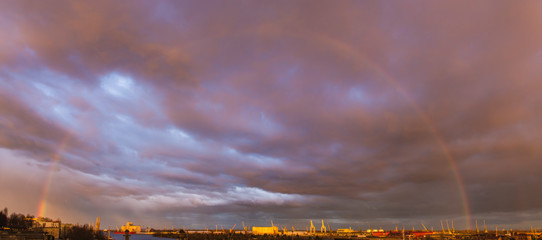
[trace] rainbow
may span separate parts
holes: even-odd
[[[349,56],[356,60],[357,64],[367,66],[374,70],[383,80],[393,87],[395,91],[399,93],[425,124],[438,144],[442,152],[449,163],[454,176],[463,207],[466,220],[466,225],[467,229],[472,229],[471,217],[471,213],[468,199],[463,181],[458,169],[456,162],[450,151],[450,150],[445,141],[429,117],[404,89],[397,80],[380,65],[350,45],[341,41],[329,37],[324,35],[319,35],[310,37],[309,34],[301,34],[289,34],[297,38],[302,38],[309,41],[321,41],[322,45],[330,46],[339,51],[346,56]]]
[[[68,143],[71,138],[71,132],[68,132],[63,139],[57,150],[55,152],[53,156],[51,161],[50,166],[42,191],[38,205],[38,210],[36,216],[39,217],[45,217],[47,206],[47,198],[50,188],[54,171],[57,169],[58,162],[60,161],[62,153],[63,153]]]
[[[403,90],[398,83],[394,86],[398,87],[397,91],[400,92],[407,101],[416,112],[422,120],[428,127],[443,153],[446,158],[450,164],[450,166],[457,184],[458,190],[459,191],[466,219],[466,225],[467,229],[472,229],[470,206],[462,178],[459,172],[457,164],[451,153],[449,148],[440,134],[433,123],[429,118],[422,110]],[[389,78],[392,80],[394,78]]]
[[[380,77],[390,85],[406,100],[408,104],[416,113],[426,125],[429,129],[432,135],[438,144],[445,157],[449,163],[455,179],[461,199],[467,223],[467,228],[472,229],[471,217],[471,213],[468,199],[462,178],[459,172],[456,161],[450,152],[450,150],[445,141],[433,123],[430,119],[408,94],[396,79],[391,76],[383,67],[360,52],[353,47],[341,41],[323,35],[319,35],[313,37],[305,33],[287,33],[279,30],[280,35],[289,35],[293,37],[309,41],[319,41],[326,46],[331,46],[347,56],[351,56],[357,60],[361,60],[358,64],[368,66],[375,71]],[[44,216],[47,205],[47,198],[51,183],[53,174],[64,150],[71,137],[71,133],[68,133],[64,138],[58,149],[53,156],[53,160],[46,180],[43,189],[38,207],[38,212],[37,216]]]

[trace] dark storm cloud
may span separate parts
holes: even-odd
[[[466,222],[461,191],[463,186],[474,216],[508,216],[511,223],[526,221],[524,211],[540,212],[540,194],[531,190],[541,184],[538,169],[542,169],[539,149],[542,116],[536,109],[541,108],[540,83],[542,58],[540,2],[451,1],[441,2],[370,2],[280,1],[257,3],[248,1],[148,2],[71,2],[5,1],[1,3],[0,25],[5,35],[0,41],[0,110],[1,146],[32,157],[20,161],[38,161],[45,170],[51,156],[60,155],[58,180],[78,176],[61,186],[74,194],[54,188],[55,200],[68,199],[65,208],[54,208],[56,213],[78,216],[107,212],[111,222],[151,215],[147,223],[176,224],[195,218],[198,225],[215,220],[217,224],[248,219],[260,225],[275,217],[290,223],[328,217],[335,224],[359,223],[368,220],[387,226],[409,220],[453,218]]]

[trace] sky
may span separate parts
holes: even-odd
[[[322,218],[333,228],[422,228],[421,224],[440,230],[440,221],[454,220],[455,229],[473,228],[484,219],[489,229],[542,228],[542,83],[542,1],[198,1],[0,1],[0,205],[14,212],[50,217],[65,222],[86,224],[101,216],[103,228],[120,226],[129,220],[145,227],[230,228],[243,222],[250,226],[269,226],[271,221],[283,227],[305,229],[311,219],[319,223]]]

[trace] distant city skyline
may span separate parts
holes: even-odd
[[[312,221],[324,220],[333,228],[420,228],[424,225],[440,230],[442,221],[453,220],[456,229],[474,229],[475,221],[485,220],[489,229],[542,228],[542,113],[537,110],[542,108],[542,2],[538,1],[208,1],[6,1],[0,3],[0,208],[75,223],[91,223],[100,215],[103,228],[119,226],[129,221],[147,228],[180,227],[196,228],[239,225],[266,226],[271,223],[303,229]]]

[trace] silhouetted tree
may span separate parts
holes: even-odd
[[[13,229],[26,230],[27,230],[31,228],[32,226],[32,220],[29,219],[33,217],[34,216],[27,215],[25,218],[25,215],[16,213],[12,213],[9,218],[7,226]]]
[[[0,228],[7,227],[8,223],[8,209],[6,208],[5,207],[3,211],[0,211]]]
[[[101,231],[94,231],[90,226],[86,225],[80,226],[76,225],[67,230],[64,234],[65,235],[65,239],[74,240],[106,240],[106,238],[103,232]]]

